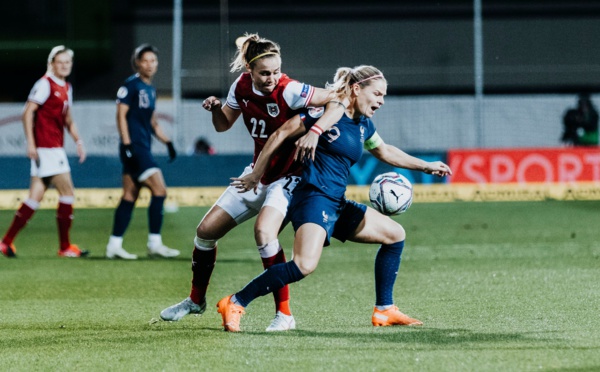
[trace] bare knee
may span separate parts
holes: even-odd
[[[399,224],[394,222],[394,224],[388,227],[383,235],[383,239],[382,244],[392,244],[400,241],[404,241],[406,238],[406,233],[403,227]]]
[[[294,260],[300,271],[305,277],[309,275],[315,271],[317,267],[318,262],[308,262],[304,260],[297,260],[295,257]]]
[[[277,238],[277,231],[271,226],[267,226],[264,224],[256,223],[254,227],[254,233],[257,246],[258,245],[264,245],[269,243]]]

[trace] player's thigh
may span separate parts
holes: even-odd
[[[74,188],[72,180],[70,173],[63,173],[50,177],[50,181],[58,191],[59,195],[64,196],[74,196]]]
[[[384,244],[392,244],[404,240],[406,236],[403,227],[398,223],[389,217],[382,214],[369,207],[368,206],[363,219],[353,233],[349,235],[348,240],[361,243]]]
[[[238,225],[234,218],[232,217],[224,210],[219,206],[215,204],[211,208],[205,215],[197,226],[196,235],[199,238],[206,240],[217,240],[221,238]]]
[[[316,269],[322,253],[323,247],[323,243],[326,237],[326,230],[320,225],[313,223],[305,223],[297,229],[295,238],[293,252],[293,260],[301,271],[305,276],[311,273]]]
[[[279,233],[280,229],[285,217],[278,208],[270,206],[265,206],[260,210],[255,223],[254,230],[255,238],[257,245],[262,246],[276,239]]]
[[[40,202],[42,199],[48,187],[48,184],[38,177],[31,177],[30,183],[29,194],[29,199],[36,200],[34,201]]]
[[[127,201],[134,202],[136,201],[139,195],[140,189],[140,184],[134,181],[134,180],[130,174],[123,174],[122,177],[123,195],[123,199]]]
[[[157,196],[166,196],[166,184],[162,173],[159,169],[142,183],[150,189],[152,195]]]

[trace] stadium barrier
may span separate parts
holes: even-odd
[[[571,200],[600,200],[600,184],[595,182],[570,183],[540,183],[520,184],[516,183],[500,184],[432,184],[428,185],[418,184],[414,185],[414,203],[449,202],[471,202],[520,201]],[[207,207],[212,205],[226,188],[224,187],[171,187],[165,204],[166,211],[172,210],[178,207]],[[120,188],[85,188],[76,190],[76,208],[115,208],[119,203],[122,191]],[[0,210],[16,210],[28,194],[28,190],[0,190]],[[349,199],[360,201],[368,204],[368,186],[349,186],[346,195]],[[52,188],[46,194],[39,208],[44,209],[55,209],[58,203],[58,193]],[[150,192],[146,189],[142,189],[136,207],[147,207],[150,200]]]

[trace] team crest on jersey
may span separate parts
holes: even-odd
[[[278,105],[275,103],[268,103],[267,106],[267,110],[268,114],[272,117],[276,117],[279,115],[280,111]]]
[[[143,89],[139,91],[139,107],[142,108],[149,108],[150,106],[150,101],[148,93],[144,90]]]
[[[360,142],[363,143],[364,143],[365,138],[364,137],[365,128],[364,126],[360,126]]]

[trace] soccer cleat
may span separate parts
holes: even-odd
[[[400,311],[395,305],[385,310],[378,310],[375,306],[372,318],[372,322],[373,326],[392,326],[396,325],[415,326],[422,325],[423,323],[416,319],[411,318]]]
[[[174,249],[167,247],[161,244],[152,248],[149,244],[148,247],[148,256],[153,257],[159,257],[170,258],[179,256],[180,252],[179,250]]]
[[[192,301],[190,296],[179,303],[171,306],[161,311],[160,316],[163,320],[168,321],[178,321],[186,315],[191,314],[201,314],[205,312],[206,306],[206,298],[201,304],[197,304]]]
[[[240,332],[240,321],[242,316],[245,312],[244,307],[239,305],[234,304],[231,300],[232,295],[230,295],[221,299],[217,304],[217,311],[221,314],[223,322],[224,330],[230,332]]]
[[[117,258],[128,260],[134,260],[138,258],[137,255],[129,253],[121,247],[117,246],[112,246],[109,244],[106,249],[106,256],[108,259],[112,259]]]
[[[0,241],[0,250],[4,256],[11,258],[17,257],[16,256],[16,250],[15,246],[11,243],[12,244],[7,244],[2,241]]]
[[[88,255],[90,251],[84,250],[80,250],[77,245],[73,244],[70,244],[68,248],[59,250],[57,254],[61,257],[68,257],[73,258],[84,257]]]
[[[272,322],[266,329],[267,332],[292,330],[296,328],[296,324],[293,315],[287,315],[281,312],[282,311],[277,311],[276,315]]]

